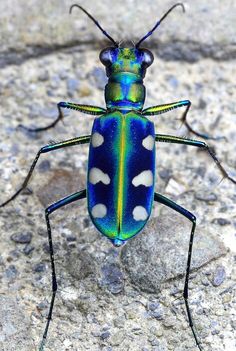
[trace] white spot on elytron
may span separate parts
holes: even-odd
[[[98,204],[96,205],[92,208],[91,213],[94,218],[103,218],[107,213],[107,209],[105,205],[103,204]]]
[[[104,137],[100,134],[97,132],[95,132],[92,136],[91,143],[92,141],[92,146],[94,147],[98,147],[103,144],[104,140]]]
[[[136,206],[133,211],[133,216],[134,220],[138,221],[143,220],[143,221],[147,219],[148,218],[148,214],[146,210],[143,206]]]
[[[144,140],[143,138],[142,144],[146,149],[151,151],[153,149],[155,140],[154,141],[154,137],[151,135],[147,136]]]
[[[98,168],[94,167],[93,169],[92,167],[89,173],[89,182],[93,184],[98,184],[96,183],[101,182],[107,185],[110,183],[110,177],[108,175]]]
[[[140,186],[138,185],[143,185],[147,187],[152,186],[153,184],[153,173],[149,170],[145,170],[138,175],[133,178],[132,183],[135,187]]]

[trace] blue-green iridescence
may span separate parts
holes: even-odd
[[[95,119],[93,127],[89,153],[88,176],[87,192],[88,202],[88,209],[93,222],[99,231],[110,239],[117,247],[138,233],[145,225],[149,217],[151,212],[154,193],[155,163],[154,126],[152,122],[143,117],[133,111],[126,113],[119,111],[106,114],[99,118]]]
[[[144,51],[134,48],[114,48],[109,51],[111,62],[106,65],[106,70],[109,81],[105,88],[105,100],[108,109],[141,110],[143,106],[145,98],[145,88],[143,84],[143,78],[144,78],[147,66],[144,61]]]

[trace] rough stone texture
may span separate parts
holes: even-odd
[[[180,276],[184,275],[186,269],[186,265],[191,225],[188,220],[180,218],[180,215],[172,214],[170,218],[170,211],[167,216],[161,213],[161,217],[150,220],[149,225],[144,229],[143,233],[134,240],[130,241],[125,247],[122,252],[122,260],[133,284],[142,290],[154,293],[162,289],[162,283]],[[196,269],[223,255],[227,252],[224,246],[215,239],[215,229],[213,233],[211,228],[207,229],[200,227],[196,229],[192,262],[192,269]],[[214,277],[214,281],[219,279]]]
[[[42,2],[38,0],[15,0],[8,2],[0,1],[0,8],[1,46],[0,53],[0,65],[25,59],[30,56],[36,57],[51,51],[78,45],[103,41],[104,37],[89,19],[77,9],[74,10],[73,15],[69,15],[68,10],[73,2],[66,0],[46,0]],[[171,59],[184,59],[190,61],[195,61],[202,57],[213,57],[217,59],[228,59],[236,56],[236,30],[235,26],[236,16],[235,3],[231,0],[224,1],[214,0],[207,2],[203,0],[193,1],[185,0],[186,14],[183,14],[181,8],[175,10],[153,37],[149,39],[148,44],[153,48],[158,48],[158,53],[163,57]],[[146,34],[167,9],[173,5],[173,1],[154,1],[150,0],[140,1],[127,0],[124,4],[123,0],[105,0],[101,2],[94,0],[87,2],[82,0],[78,2],[94,15],[105,29],[116,40],[132,40],[136,41]]]
[[[183,284],[182,274],[185,267],[190,226],[188,221],[158,205],[154,206],[152,218],[145,231],[131,241],[121,250],[113,248],[108,240],[95,231],[87,214],[85,200],[59,210],[51,216],[59,290],[45,351],[66,350],[117,351],[197,350],[186,320],[184,305],[181,299]],[[36,1],[26,9],[18,1],[5,4],[1,13],[2,57],[5,67],[0,70],[0,183],[1,202],[10,196],[23,180],[38,149],[53,140],[58,141],[90,133],[93,117],[67,111],[64,121],[55,128],[39,134],[25,132],[18,124],[34,127],[51,123],[57,116],[56,102],[64,100],[104,106],[103,89],[106,78],[98,57],[97,40],[102,38],[87,18],[78,12],[65,25],[68,4],[59,1],[41,4]],[[225,180],[220,183],[221,175],[208,156],[202,151],[179,145],[157,144],[157,191],[173,199],[197,216],[197,228],[189,295],[195,323],[205,350],[224,351],[234,350],[236,337],[235,322],[236,310],[235,299],[236,273],[235,269],[236,195],[235,186]],[[231,58],[235,43],[233,2],[212,1],[206,4],[199,1],[188,3],[188,16],[183,16],[177,9],[150,42],[153,47],[156,40],[163,45],[162,57],[166,57],[164,48],[170,50],[169,61],[156,57],[146,76],[147,99],[146,106],[189,98],[192,104],[189,120],[194,128],[215,135],[223,135],[226,139],[210,142],[227,170],[236,178],[235,63]],[[59,151],[41,156],[36,171],[29,188],[12,203],[0,210],[0,330],[0,350],[37,350],[45,325],[50,297],[51,275],[44,211],[44,207],[69,193],[84,188],[86,183],[87,145]],[[133,1],[115,3],[113,7],[105,0],[94,12],[106,29],[115,37],[120,33],[125,37],[125,29],[137,13],[128,37],[142,34],[147,30],[146,21],[137,16],[155,17],[169,7],[170,2],[138,2],[132,7]],[[186,136],[185,128],[179,129],[181,111],[174,111],[162,116],[154,117],[157,132]],[[31,241],[11,240],[27,233],[32,233]],[[115,6],[119,7],[120,15],[109,16],[107,11]],[[83,33],[83,46],[73,47],[80,42],[81,27],[88,28]],[[185,52],[193,54],[193,63],[186,62]],[[141,279],[145,274],[153,289]],[[177,45],[181,50],[174,50],[173,42],[178,39]],[[167,240],[173,232],[178,235],[171,241]],[[70,51],[63,51],[66,44],[72,45]],[[31,25],[26,30],[27,18],[31,20]],[[13,58],[18,64],[7,65]],[[92,2],[85,6],[92,11]],[[202,55],[202,47],[209,52]],[[218,54],[222,61],[214,61]],[[42,55],[49,48],[50,54]],[[27,59],[33,53],[36,58]],[[137,266],[131,263],[139,260]],[[142,264],[148,258],[147,265]],[[155,281],[153,271],[157,274]]]
[[[27,306],[24,304],[20,304],[16,296],[8,294],[8,296],[0,296],[0,315],[1,319],[0,330],[0,347],[2,351],[12,351],[16,350],[17,345],[17,350],[21,351],[33,349],[35,346],[32,341],[30,329],[30,319],[26,312]],[[26,304],[28,299],[25,299]]]

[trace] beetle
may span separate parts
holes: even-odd
[[[76,6],[87,15],[110,41],[113,45],[102,50],[100,54],[100,61],[105,66],[108,82],[105,88],[105,96],[106,108],[96,106],[76,104],[69,102],[61,102],[57,105],[59,113],[57,119],[51,124],[42,128],[31,129],[23,127],[29,131],[38,132],[54,127],[63,117],[62,108],[74,109],[80,112],[96,116],[91,134],[44,146],[38,152],[22,185],[9,199],[0,205],[1,208],[13,200],[26,188],[41,154],[47,153],[62,148],[83,144],[90,144],[89,148],[87,188],[70,195],[49,206],[45,210],[52,274],[52,295],[46,324],[42,340],[39,347],[39,351],[43,351],[52,315],[57,288],[57,280],[55,271],[54,254],[51,227],[49,218],[53,212],[62,207],[76,201],[87,198],[89,215],[96,228],[111,241],[114,246],[119,247],[136,235],[144,228],[150,216],[154,201],[165,205],[181,214],[191,222],[192,226],[190,236],[183,296],[187,313],[188,321],[194,338],[199,350],[203,350],[194,326],[188,300],[188,287],[196,219],[195,215],[164,196],[156,192],[154,188],[155,178],[155,142],[166,142],[194,146],[205,150],[215,162],[223,176],[236,185],[236,180],[230,177],[210,147],[205,142],[186,138],[155,133],[154,123],[146,117],[161,114],[180,107],[185,107],[182,117],[182,121],[190,132],[205,139],[212,139],[208,135],[197,132],[187,123],[187,115],[191,105],[190,100],[185,100],[143,108],[145,100],[145,88],[143,81],[147,69],[153,62],[154,58],[152,52],[139,46],[154,32],[174,8],[180,7],[185,11],[184,4],[176,3],[156,22],[155,26],[132,47],[122,47],[106,32],[92,15],[85,10],[82,6],[75,4],[70,7],[70,14]]]

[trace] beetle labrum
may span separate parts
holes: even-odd
[[[121,47],[82,6],[75,4],[71,6],[70,11],[76,7],[83,11],[112,43],[112,47],[105,48],[100,54],[100,60],[105,67],[108,80],[105,90],[105,96],[106,108],[96,106],[84,105],[61,101],[58,105],[59,116],[53,123],[45,127],[35,129],[25,128],[30,131],[39,132],[54,127],[63,117],[62,108],[68,108],[92,115],[98,116],[94,122],[91,135],[78,137],[61,142],[44,146],[39,150],[23,183],[19,190],[0,206],[4,206],[16,198],[27,186],[39,158],[41,154],[59,149],[76,145],[90,143],[88,166],[87,189],[72,194],[51,205],[45,210],[52,272],[52,294],[48,317],[39,351],[43,351],[52,314],[57,288],[52,237],[49,216],[58,209],[73,202],[78,201],[87,197],[89,215],[96,228],[116,246],[122,246],[125,242],[139,233],[146,224],[151,213],[153,201],[163,204],[183,215],[192,223],[189,245],[183,295],[190,327],[199,350],[203,350],[193,325],[188,299],[188,286],[191,262],[193,241],[196,223],[196,217],[191,213],[171,200],[158,193],[154,192],[155,168],[155,142],[163,142],[176,143],[198,147],[208,152],[224,177],[236,184],[235,180],[230,177],[212,150],[205,142],[174,136],[159,134],[155,134],[154,125],[147,117],[157,115],[181,107],[185,108],[182,119],[188,130],[196,135],[209,140],[210,137],[193,130],[186,119],[191,104],[189,100],[184,100],[172,103],[154,106],[143,109],[145,98],[145,88],[143,81],[147,68],[153,63],[153,55],[149,50],[140,48],[141,43],[147,39],[158,27],[171,11],[178,6],[184,10],[183,3],[177,3],[170,8],[147,34],[143,37],[131,48]]]

